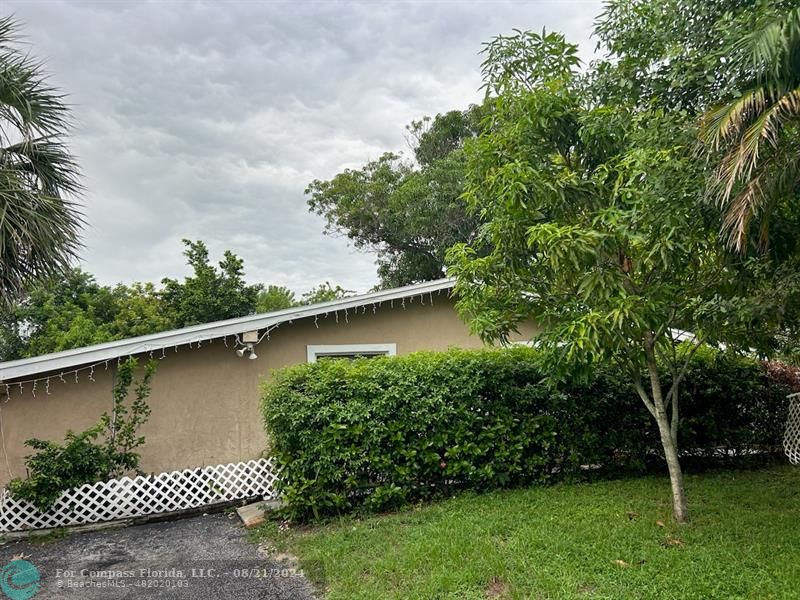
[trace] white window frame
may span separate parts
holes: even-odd
[[[534,348],[538,346],[538,342],[534,340],[522,340],[520,341],[510,341],[507,343],[507,347],[518,347],[522,346],[527,347]]]
[[[396,343],[383,343],[381,344],[353,344],[331,345],[307,345],[307,363],[313,363],[317,362],[318,357],[335,356],[347,356],[361,354],[367,356],[381,355],[394,356],[397,354],[397,347]]]

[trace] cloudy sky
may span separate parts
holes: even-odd
[[[227,248],[244,257],[248,281],[283,284],[301,292],[326,279],[361,292],[376,283],[374,258],[349,246],[346,239],[323,236],[323,219],[308,213],[303,190],[313,178],[329,178],[344,168],[358,166],[388,150],[405,150],[404,127],[411,119],[466,106],[479,98],[478,52],[483,41],[516,28],[561,30],[581,45],[583,58],[591,57],[590,25],[600,9],[600,0],[353,2],[100,2],[41,0],[4,0],[1,10],[14,12],[22,21],[31,52],[46,61],[55,83],[69,94],[77,124],[71,144],[85,172],[87,227],[82,265],[104,283],[180,277],[186,273],[180,238],[205,239],[215,259]]]

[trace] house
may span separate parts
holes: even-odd
[[[216,322],[45,355],[0,364],[0,453],[0,485],[25,474],[24,457],[32,452],[23,442],[32,437],[61,441],[68,430],[81,431],[95,423],[104,411],[110,411],[116,364],[127,357],[154,358],[159,361],[149,402],[153,414],[141,430],[147,441],[141,449],[141,468],[146,472],[161,472],[193,467],[246,461],[263,455],[267,442],[259,409],[260,388],[275,369],[328,356],[393,355],[422,350],[442,350],[452,346],[470,348],[482,346],[457,314],[451,294],[454,280],[444,279],[322,303]],[[530,339],[534,328],[526,327],[519,339]]]

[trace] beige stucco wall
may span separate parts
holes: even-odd
[[[258,408],[261,382],[268,379],[274,369],[306,361],[307,345],[342,344],[396,343],[398,355],[423,349],[442,350],[452,346],[468,348],[481,347],[481,341],[470,334],[451,303],[443,294],[421,305],[417,297],[412,304],[407,299],[405,309],[396,301],[393,308],[386,304],[346,318],[340,311],[338,324],[333,314],[318,319],[316,327],[313,318],[283,324],[257,347],[258,360],[237,358],[229,339],[229,348],[220,340],[207,343],[200,348],[167,350],[154,378],[150,404],[153,413],[142,431],[147,440],[141,451],[141,468],[148,473],[252,459],[261,455],[265,448],[266,438]],[[95,369],[92,382],[85,371],[77,384],[71,375],[61,381],[57,373],[51,374],[49,396],[41,380],[33,397],[30,384],[21,392],[13,386],[10,401],[0,404],[0,414],[6,457],[0,457],[0,484],[5,484],[11,477],[24,476],[24,457],[31,452],[24,445],[24,440],[34,437],[61,441],[68,428],[79,432],[96,422],[102,412],[110,410],[114,362],[107,369]],[[534,328],[526,326],[520,339],[530,338]]]

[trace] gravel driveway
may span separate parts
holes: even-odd
[[[39,591],[32,595],[3,589],[9,597],[43,599],[124,599],[155,598],[255,600],[306,600],[314,598],[311,586],[285,557],[268,555],[267,551],[246,540],[246,532],[237,519],[225,514],[212,514],[168,522],[154,523],[118,529],[77,534],[45,544],[33,544],[28,541],[11,542],[0,547],[0,569],[11,561],[22,559],[32,564],[39,571]],[[1,585],[8,585],[9,570],[5,569]],[[25,581],[24,575],[15,582]]]

